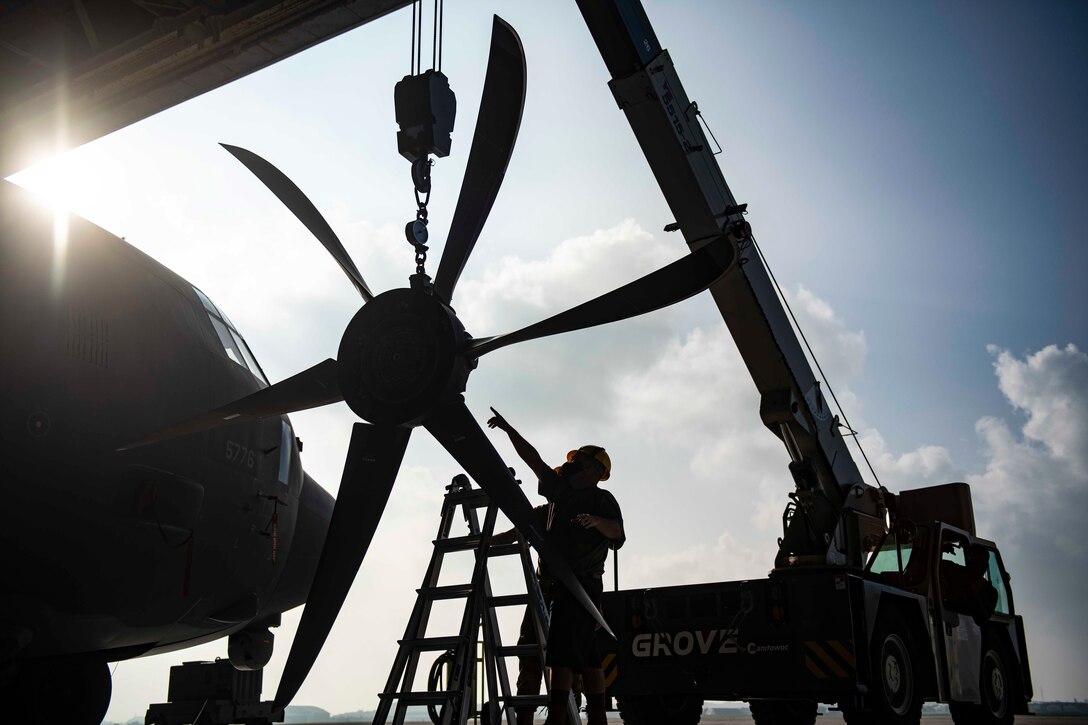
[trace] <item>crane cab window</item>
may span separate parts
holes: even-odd
[[[947,609],[972,616],[981,624],[995,612],[1000,604],[1000,592],[991,579],[990,571],[993,553],[980,544],[946,536],[942,543],[939,575],[943,604]]]
[[[900,555],[904,569],[909,564],[913,548],[910,541],[903,542],[897,552],[897,540],[894,533],[890,533],[884,540],[880,548],[875,551],[869,563],[869,571],[875,574],[892,573],[899,574]]]
[[[986,575],[986,579],[993,587],[997,593],[997,601],[995,607],[995,613],[1009,615],[1011,612],[1007,583],[996,552],[990,550],[988,565]]]
[[[203,305],[227,357],[237,364],[246,369],[257,379],[267,385],[268,381],[258,363],[239,332],[227,316],[202,292],[194,286],[194,291]]]

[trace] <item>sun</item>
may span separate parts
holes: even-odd
[[[74,214],[97,221],[101,226],[110,226],[104,220],[122,218],[126,195],[118,195],[112,183],[104,183],[99,170],[103,167],[95,162],[94,154],[81,150],[57,155],[30,168],[8,177],[6,180],[26,189],[53,215],[53,235],[54,261],[51,285],[55,295],[64,287],[70,214]]]

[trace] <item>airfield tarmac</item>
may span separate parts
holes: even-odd
[[[1088,717],[1057,715],[1017,715],[1016,720],[1016,725],[1088,725]],[[704,716],[699,725],[754,725],[751,717],[744,715],[727,715],[725,716]],[[952,718],[946,715],[923,715],[922,720],[922,725],[953,725]],[[828,713],[817,718],[816,723],[842,723],[842,717],[837,713]],[[621,725],[619,718],[609,716],[608,721],[609,725]],[[369,725],[371,723],[343,723],[340,725]],[[544,717],[534,721],[535,725],[543,725]]]

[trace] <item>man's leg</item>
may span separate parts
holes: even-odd
[[[603,671],[599,666],[594,668],[587,668],[582,671],[586,700],[586,709],[588,725],[606,725],[607,721],[605,706],[605,683]]]
[[[549,694],[548,716],[544,725],[569,725],[569,716],[567,708],[573,676],[573,671],[570,667],[553,666],[551,674],[552,684]]]
[[[518,656],[519,670],[516,686],[516,694],[520,696],[534,696],[539,695],[543,671],[540,659],[536,654]],[[527,605],[524,613],[517,645],[536,644],[535,624],[530,610]],[[517,725],[532,725],[536,707],[522,707],[516,709]]]

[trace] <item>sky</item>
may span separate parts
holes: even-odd
[[[647,14],[723,151],[717,158],[817,356],[883,484],[894,491],[957,480],[972,484],[979,535],[997,541],[1012,576],[1016,608],[1024,615],[1037,699],[1088,698],[1087,545],[1078,537],[1088,500],[1088,314],[1084,286],[1088,97],[1085,5],[1072,2],[1023,3],[687,2],[645,0]],[[205,291],[237,323],[271,380],[279,380],[334,354],[359,298],[336,265],[296,220],[217,143],[238,144],[266,157],[292,178],[325,214],[375,291],[405,285],[414,265],[402,229],[415,211],[408,164],[396,152],[392,87],[408,70],[410,13],[398,12],[14,177],[147,252]],[[623,508],[628,541],[620,556],[620,586],[630,588],[758,577],[771,568],[790,480],[786,450],[760,423],[756,390],[708,294],[644,318],[504,349],[482,360],[469,385],[466,401],[482,422],[494,405],[551,461],[588,441],[607,447],[615,467],[609,485]],[[492,13],[498,11],[521,34],[529,69],[525,117],[503,189],[454,297],[459,317],[476,337],[514,330],[649,272],[687,252],[681,237],[661,231],[673,218],[607,85],[607,72],[573,3],[456,1],[446,7],[444,67],[459,102],[452,154],[435,165],[430,218],[434,269],[459,188],[485,70]],[[374,707],[429,558],[443,487],[459,469],[424,431],[416,431],[381,527],[324,651],[295,702],[341,712]],[[126,720],[165,697],[169,665],[226,654],[224,640],[187,651],[117,664],[109,720]],[[337,490],[353,414],[342,404],[291,416],[305,444],[304,467],[331,493]],[[265,674],[265,695],[273,693],[299,613],[294,611],[277,631],[277,651]],[[520,463],[502,434],[492,434],[498,449],[516,469]],[[497,588],[514,587],[516,572],[496,571]],[[439,612],[435,625],[452,624],[454,612]]]

